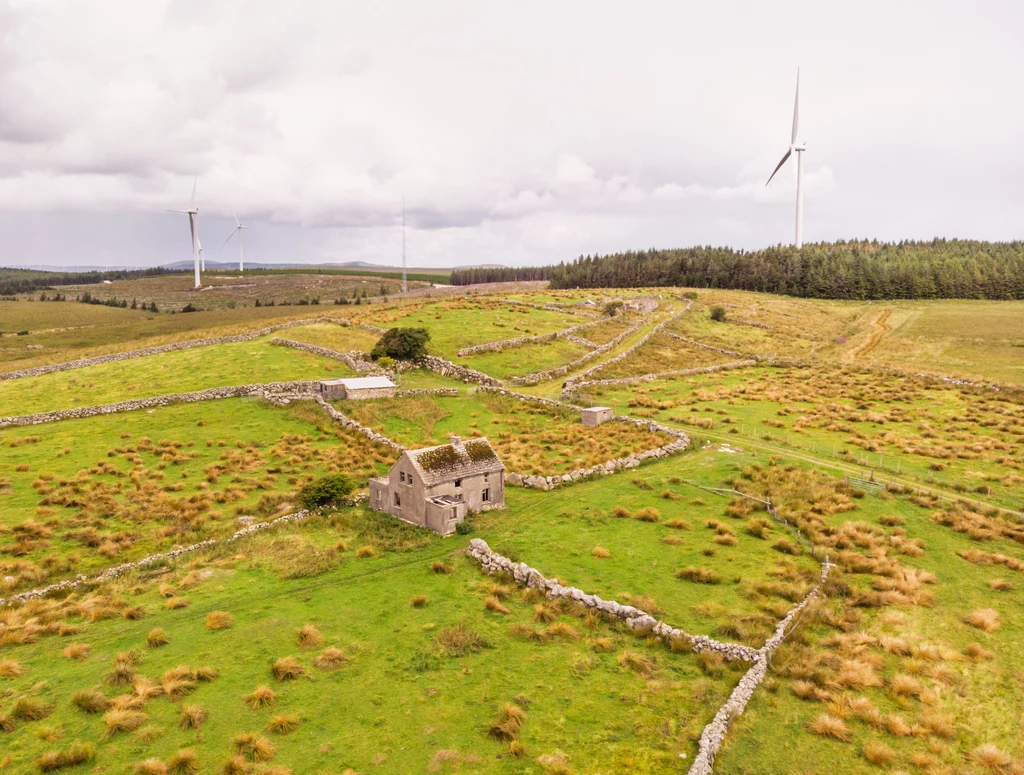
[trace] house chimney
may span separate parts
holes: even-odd
[[[451,446],[455,448],[458,451],[462,451],[463,449],[462,441],[460,436],[454,434],[450,434],[449,439]]]

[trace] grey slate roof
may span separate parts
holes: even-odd
[[[426,486],[472,475],[504,471],[504,466],[486,438],[467,439],[457,448],[451,444],[443,445],[416,450],[409,450],[405,453]]]

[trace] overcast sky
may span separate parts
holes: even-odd
[[[1003,240],[1024,238],[1024,45],[1024,5],[1019,2],[690,2],[479,2],[376,2],[225,0],[0,0],[0,265],[150,265],[192,258],[186,217],[164,210],[185,207],[197,174],[200,233],[209,260],[235,260],[237,247],[221,248],[237,214],[246,226],[246,260],[400,263],[402,196],[407,201],[409,265],[535,264],[624,249],[719,244],[755,248],[793,240],[795,173],[785,167],[766,190],[764,182],[788,146],[797,66],[801,66],[801,140],[805,140],[805,241],[872,236],[887,240],[940,236]]]

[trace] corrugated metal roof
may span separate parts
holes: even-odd
[[[390,379],[385,376],[369,376],[371,377],[347,378],[340,379],[336,381],[333,380],[329,383],[336,384],[342,384],[348,389],[372,389],[396,387]]]

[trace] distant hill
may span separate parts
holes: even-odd
[[[709,247],[628,252],[602,256],[587,256],[546,269],[552,288],[576,288],[666,286],[747,290],[803,297],[858,300],[956,298],[979,299],[1024,299],[1024,242],[993,243],[976,241],[938,239],[928,242],[880,243],[876,241],[848,241],[808,244],[799,250],[787,245],[749,252]]]

